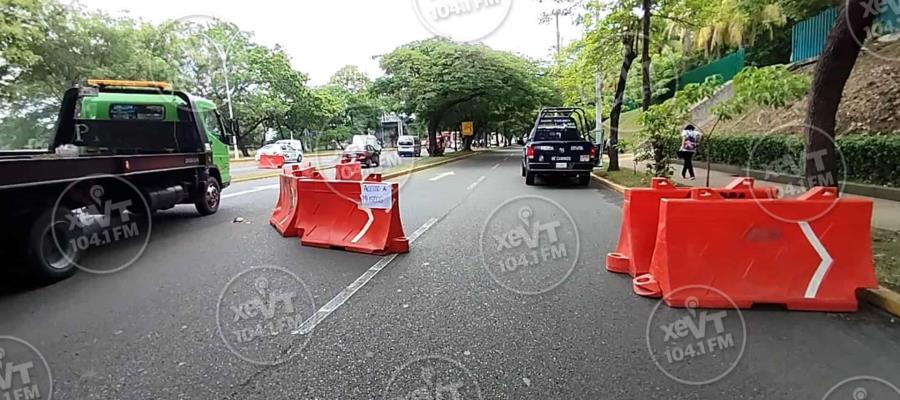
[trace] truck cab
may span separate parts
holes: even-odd
[[[222,188],[228,187],[231,181],[230,170],[230,152],[227,144],[228,136],[227,125],[220,114],[215,103],[207,99],[187,94],[188,101],[174,94],[150,93],[121,91],[113,92],[98,91],[95,95],[83,97],[80,104],[79,120],[108,121],[127,121],[131,123],[148,125],[158,122],[176,124],[186,119],[184,115],[189,100],[199,119],[200,134],[206,137],[206,149],[211,155],[216,177]],[[116,81],[92,81],[90,82],[103,84]]]

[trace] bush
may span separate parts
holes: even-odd
[[[705,140],[697,156],[698,160],[706,161],[706,153],[711,152],[712,162],[786,174],[804,175],[804,140],[801,136],[793,135],[729,134],[727,135],[713,135]],[[838,138],[837,144],[848,168],[846,175],[848,181],[896,187],[900,187],[900,136],[876,136],[846,135]],[[673,152],[677,151],[678,144],[672,140]]]

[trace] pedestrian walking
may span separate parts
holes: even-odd
[[[682,172],[682,176],[684,179],[695,180],[696,178],[693,166],[693,159],[701,140],[701,135],[694,125],[688,125],[681,134],[682,141],[678,155],[684,162]]]

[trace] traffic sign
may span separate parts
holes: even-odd
[[[465,136],[473,136],[474,134],[474,123],[471,121],[464,121],[466,122],[462,122],[462,135]]]

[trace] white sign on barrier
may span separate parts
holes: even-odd
[[[372,209],[388,209],[392,208],[392,187],[390,183],[365,183],[362,188],[361,195],[361,203],[362,207]]]

